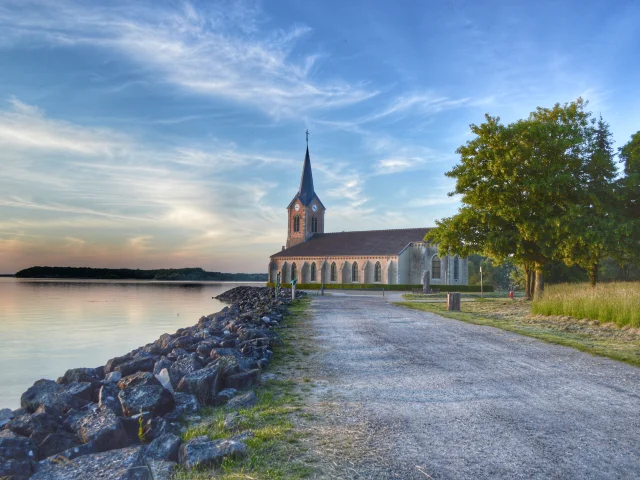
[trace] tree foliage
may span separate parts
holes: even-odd
[[[617,195],[624,195],[630,199],[628,182],[616,192],[615,183],[616,169],[609,127],[602,118],[596,119],[585,109],[587,103],[580,98],[574,102],[549,108],[538,108],[525,119],[504,126],[498,117],[485,115],[485,123],[470,126],[474,138],[457,149],[461,161],[446,175],[456,179],[455,190],[449,195],[461,195],[462,206],[457,215],[437,221],[437,226],[425,239],[439,244],[440,254],[450,253],[466,256],[475,253],[486,255],[497,263],[510,262],[525,269],[527,294],[531,295],[534,276],[536,295],[542,294],[544,284],[545,266],[556,260],[582,267],[595,284],[601,259],[614,252],[615,239],[628,233],[628,225],[620,221],[620,211],[615,208]],[[631,170],[636,171],[638,149],[629,147]]]

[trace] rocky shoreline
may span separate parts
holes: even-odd
[[[236,287],[215,298],[231,304],[221,311],[201,318],[196,325],[163,335],[155,341],[121,356],[110,359],[103,367],[69,369],[58,381],[40,379],[21,396],[21,408],[0,410],[0,479],[56,479],[60,480],[98,478],[105,479],[169,479],[178,464],[189,470],[197,466],[220,464],[224,458],[243,456],[248,451],[242,436],[214,441],[200,437],[183,442],[181,436],[186,421],[204,406],[227,406],[230,412],[254,404],[257,400],[250,388],[260,381],[261,372],[268,366],[280,338],[275,330],[291,302],[291,291],[283,288],[277,298],[272,288]]]

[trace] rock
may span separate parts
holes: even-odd
[[[78,457],[71,462],[43,462],[37,473],[33,475],[32,480],[87,480],[91,479],[110,480],[152,480],[151,473],[144,462],[144,447],[130,447],[106,452],[86,455]]]
[[[196,350],[197,354],[201,356],[202,357],[209,357],[211,350],[216,347],[214,346],[217,345],[213,342],[202,342],[197,346]]]
[[[198,412],[201,406],[197,399],[195,395],[179,392],[175,392],[174,399],[176,403],[175,409],[170,415],[165,417],[169,419],[171,418],[176,419],[183,415],[194,414]]]
[[[25,392],[21,395],[21,406],[33,413],[42,403],[49,402],[51,397],[62,390],[62,386],[51,380],[42,379],[37,381]]]
[[[120,381],[122,377],[122,373],[120,371],[116,371],[110,373],[106,375],[103,383],[105,384],[112,383],[116,383]]]
[[[129,446],[131,443],[123,424],[118,416],[109,410],[104,410],[84,417],[80,422],[78,434],[84,443],[92,443],[97,453]]]
[[[123,356],[113,358],[108,361],[105,366],[105,374],[111,373],[111,372],[115,371],[115,368],[119,365],[129,361],[133,358],[131,354],[128,354]]]
[[[93,368],[76,368],[74,369],[70,369],[65,372],[64,376],[58,379],[57,383],[62,384],[68,384],[74,382],[87,382],[95,385],[100,382],[100,378],[97,369]]]
[[[255,433],[251,431],[246,431],[232,437],[231,436],[231,440],[239,441],[240,442],[244,442],[249,439],[255,437]]]
[[[174,339],[166,346],[173,349],[177,348],[189,349],[200,341],[198,338],[191,336],[184,336]]]
[[[75,435],[67,432],[50,433],[37,447],[37,455],[39,460],[42,460],[46,458],[60,453],[80,445],[81,443],[80,439]]]
[[[226,377],[224,382],[225,388],[234,388],[238,390],[242,390],[250,387],[255,385],[259,382],[261,370],[259,369],[255,369],[247,372],[242,372]]]
[[[177,462],[179,449],[182,443],[182,439],[174,434],[168,433],[153,440],[147,447],[145,455],[148,458],[159,460],[167,460]]]
[[[0,478],[16,476],[23,476],[27,477],[32,473],[33,465],[36,454],[36,445],[32,439],[20,436],[8,430],[4,430],[0,432]]]
[[[177,467],[177,463],[171,461],[161,460],[157,460],[149,458],[145,458],[145,463],[148,468],[150,473],[153,480],[171,480],[175,471]]]
[[[233,412],[226,415],[224,419],[224,428],[228,430],[234,430],[238,428],[239,424],[246,420],[246,417],[236,412]]]
[[[269,382],[269,381],[276,380],[278,379],[278,375],[277,375],[273,373],[262,373],[260,379],[260,384],[263,385]]]
[[[163,358],[159,360],[155,363],[153,373],[156,375],[160,373],[163,369],[169,369],[173,363],[173,362],[168,359],[163,357]]]
[[[181,465],[185,468],[189,470],[199,466],[203,466],[220,465],[225,458],[238,458],[246,455],[247,451],[247,447],[244,443],[227,439],[209,441],[207,437],[198,437],[182,444],[179,451],[179,460]]]
[[[4,409],[0,409],[0,430],[5,425],[12,419],[14,415],[11,409],[6,408]]]
[[[229,400],[226,408],[231,409],[244,409],[249,408],[256,405],[258,401],[257,397],[253,391],[249,391],[239,395]]]
[[[125,388],[140,385],[161,385],[160,383],[152,373],[148,372],[138,372],[122,378],[117,384],[118,388],[121,390]]]
[[[175,409],[175,403],[173,395],[166,389],[158,385],[143,385],[126,388],[119,393],[119,398],[122,405],[123,412],[125,416],[132,416],[141,412],[141,411],[148,412],[153,416],[161,416]]]
[[[147,358],[140,358],[128,361],[118,365],[114,369],[114,371],[118,371],[122,373],[123,377],[131,375],[135,373],[143,371],[152,372],[154,367],[154,362],[153,358]]]
[[[110,410],[118,416],[123,416],[122,406],[118,397],[120,390],[114,383],[107,383],[101,387],[99,395],[99,405],[101,409],[106,409]]]
[[[42,405],[44,405],[63,413],[73,408],[78,409],[90,403],[93,389],[92,383],[86,382],[73,382],[66,385],[60,385],[50,380],[41,379],[34,383],[21,397],[21,406],[33,412]]]
[[[219,392],[214,399],[213,404],[215,406],[220,406],[225,404],[233,397],[237,394],[237,390],[232,388],[228,388]]]
[[[32,438],[36,445],[43,441],[48,434],[56,432],[59,426],[57,418],[45,412],[31,415],[29,414],[14,418],[6,426],[7,429],[19,435]]]
[[[168,390],[173,394],[174,393],[174,389],[171,380],[169,372],[166,368],[163,368],[159,373],[155,375],[155,377],[162,386]]]
[[[169,369],[169,373],[173,387],[176,389],[180,381],[186,374],[199,370],[203,366],[195,353],[191,355],[184,355],[176,360]]]
[[[201,405],[211,405],[215,396],[219,390],[222,382],[222,370],[218,364],[213,364],[207,367],[185,375],[179,383],[177,390],[184,393],[189,393],[195,395]]]

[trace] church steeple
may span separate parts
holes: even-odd
[[[299,190],[297,195],[303,205],[307,206],[311,201],[315,195],[309,152],[309,149],[307,145],[306,153],[304,161],[303,170],[301,178]]]
[[[299,189],[287,208],[289,219],[288,223],[287,248],[305,241],[313,235],[324,233],[324,214],[326,209],[315,192],[314,188],[308,144],[308,130],[307,132],[307,146]]]

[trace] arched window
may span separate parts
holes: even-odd
[[[296,263],[293,263],[291,267],[291,281],[293,281],[293,279],[297,279],[297,268]]]
[[[315,282],[316,280],[316,264],[314,261],[311,266],[311,281]]]
[[[455,281],[459,280],[459,258],[456,256],[454,259],[454,270],[453,275]]]
[[[374,282],[380,282],[382,278],[382,276],[381,265],[379,261],[375,263],[374,278]]]
[[[337,269],[336,264],[334,261],[331,265],[330,278],[331,281],[337,281]]]
[[[359,277],[358,272],[359,274],[357,262],[353,262],[352,267],[352,282],[357,282],[359,281]]]
[[[300,230],[300,217],[299,215],[295,215],[293,221],[293,228],[294,232],[299,232]]]
[[[317,233],[318,229],[318,220],[316,216],[312,217],[311,226],[311,232],[313,233]]]
[[[440,279],[441,277],[441,262],[440,258],[436,255],[432,258],[432,279]]]

